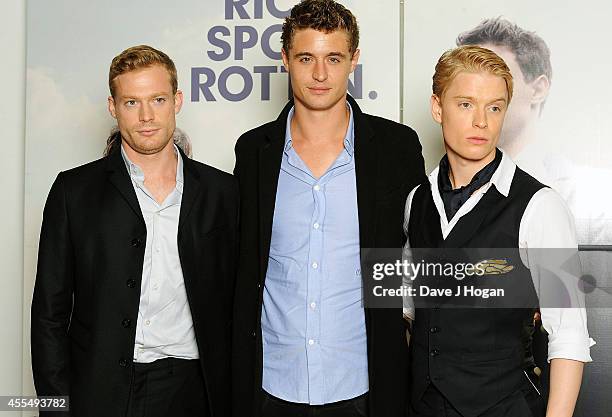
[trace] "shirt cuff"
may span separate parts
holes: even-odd
[[[564,337],[554,338],[549,337],[548,352],[548,363],[553,359],[565,359],[574,360],[586,363],[592,361],[589,348],[597,343],[591,337],[580,335],[574,335],[572,336],[564,335]]]

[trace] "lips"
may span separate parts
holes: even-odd
[[[137,130],[138,133],[142,136],[152,136],[157,133],[160,129],[158,128],[146,129]]]
[[[472,137],[468,137],[467,139],[470,143],[477,144],[484,144],[488,142],[488,139],[483,137],[473,136]]]
[[[331,88],[317,87],[310,87],[308,88],[311,93],[317,95],[325,94],[331,90]]]

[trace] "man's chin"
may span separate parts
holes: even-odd
[[[133,143],[128,143],[128,146],[135,152],[142,155],[153,155],[164,151],[172,141],[171,139],[164,142],[148,140],[140,140]]]
[[[296,101],[299,101],[303,106],[309,110],[314,111],[324,111],[329,110],[333,108],[340,102],[345,99],[346,95],[343,95],[339,97],[319,96],[314,96],[304,100],[296,97]]]

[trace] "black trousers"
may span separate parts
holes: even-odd
[[[527,381],[521,388],[479,416],[480,417],[544,417],[545,411],[543,400],[540,395],[532,385]],[[409,417],[464,417],[444,396],[433,384],[430,384],[421,398],[417,403],[411,404]]]
[[[199,360],[187,360],[171,358],[167,358],[144,364],[134,362],[130,394],[126,417],[206,417],[210,416],[208,400]]]
[[[368,393],[352,399],[321,405],[313,405],[288,402],[273,396],[262,390],[263,397],[262,408],[262,417],[368,417]]]

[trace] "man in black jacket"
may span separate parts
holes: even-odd
[[[238,191],[235,182],[230,175],[189,159],[172,141],[176,114],[180,110],[183,97],[177,86],[176,67],[166,54],[147,46],[128,48],[112,60],[109,76],[109,112],[117,119],[122,143],[104,158],[59,174],[51,189],[45,208],[40,240],[37,274],[32,307],[32,362],[35,386],[39,396],[70,395],[71,415],[80,417],[139,416],[228,416],[230,405],[230,325],[235,272],[233,262],[237,246]]]
[[[319,416],[350,417],[356,416],[397,417],[404,415],[407,396],[408,356],[400,309],[363,310],[360,251],[364,248],[399,248],[404,239],[402,234],[403,204],[410,188],[424,179],[424,164],[417,135],[412,129],[391,121],[362,113],[354,99],[347,95],[347,82],[358,61],[358,27],[354,16],[345,8],[332,0],[306,0],[295,6],[283,25],[283,62],[290,76],[294,96],[277,119],[242,135],[237,142],[235,171],[241,190],[240,260],[234,311],[233,354],[233,416]]]

